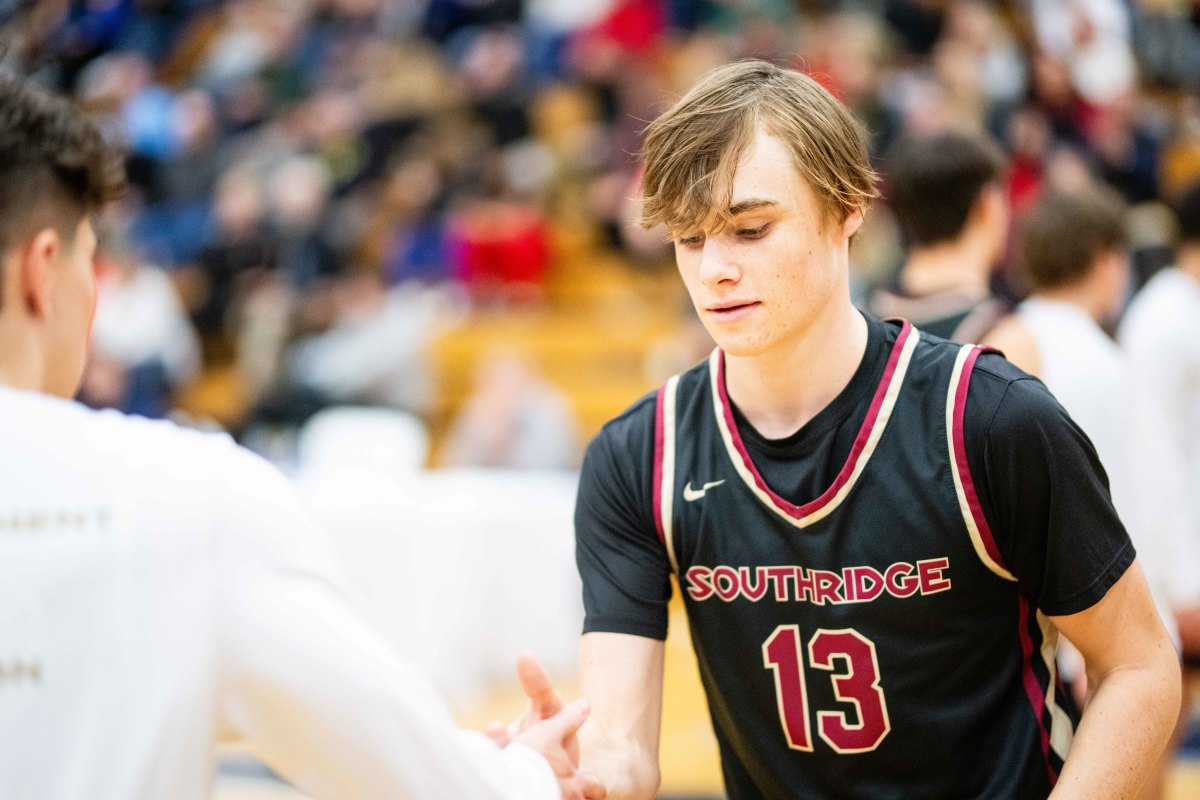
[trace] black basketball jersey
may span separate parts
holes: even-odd
[[[903,318],[912,321],[924,333],[962,343],[978,342],[1014,309],[1011,304],[995,296],[980,298],[955,290],[949,290],[918,295],[909,294],[898,287],[883,287],[875,290],[867,299],[865,306],[870,313],[880,318]]]
[[[727,789],[732,800],[813,798],[1028,798],[1048,795],[1067,754],[1074,728],[1055,671],[1056,630],[1022,592],[1005,563],[979,503],[965,453],[963,419],[969,377],[981,349],[928,338],[906,323],[897,337],[857,438],[842,469],[821,496],[800,506],[777,494],[763,480],[743,443],[725,390],[722,353],[669,381],[657,394],[652,500],[658,532],[681,587],[721,754]]]

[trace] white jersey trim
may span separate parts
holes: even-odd
[[[949,460],[954,485],[961,513],[975,551],[981,562],[992,572],[1005,580],[1016,581],[1016,577],[1002,564],[988,524],[982,512],[966,460],[963,421],[965,411],[966,393],[973,365],[982,349],[972,345],[964,345],[959,350],[949,384],[946,407],[946,425]]]

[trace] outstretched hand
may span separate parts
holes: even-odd
[[[551,767],[558,781],[563,800],[604,800],[606,793],[604,786],[594,777],[579,769],[577,732],[586,720],[590,709],[585,700],[577,700],[547,719],[534,722],[511,740],[516,743],[529,747],[543,756]],[[567,742],[575,742],[574,753],[568,751]]]
[[[560,693],[555,689],[545,668],[533,654],[526,652],[518,656],[517,671],[520,684],[528,699],[524,712],[509,725],[494,720],[486,729],[487,734],[502,747],[516,741],[536,750],[544,756],[558,777],[564,800],[602,800],[607,795],[604,786],[592,776],[579,769],[580,749],[577,731],[586,720],[589,710],[586,701],[579,700],[566,707]]]
[[[555,689],[547,672],[535,655],[524,651],[518,656],[517,671],[520,684],[528,699],[524,713],[507,725],[497,720],[491,722],[486,729],[486,734],[501,746],[506,746],[522,733],[538,722],[549,719],[564,710],[564,702],[560,693]],[[565,746],[577,764],[579,756],[578,738],[572,735]]]

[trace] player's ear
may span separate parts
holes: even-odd
[[[49,310],[52,283],[54,279],[53,268],[62,244],[61,238],[55,228],[47,227],[36,232],[27,242],[24,248],[19,252],[16,266],[18,273],[19,296],[28,314],[35,317],[44,317]]]
[[[857,208],[847,214],[842,222],[841,235],[847,240],[859,230],[864,222],[865,214],[863,209]]]

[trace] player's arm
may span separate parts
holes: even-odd
[[[969,454],[973,472],[983,473],[986,492],[980,495],[1006,563],[1026,594],[1080,650],[1087,664],[1091,696],[1055,793],[1055,798],[1112,798],[1132,796],[1152,770],[1171,733],[1179,707],[1180,679],[1174,650],[1156,610],[1131,543],[1111,501],[1105,472],[1090,441],[1041,383],[1026,377],[1011,379],[1016,373],[993,356],[984,356],[973,374],[968,402],[968,437],[984,444]],[[979,436],[970,436],[973,423]]]
[[[593,712],[590,721],[580,732],[583,766],[604,784],[612,800],[652,800],[656,795],[660,780],[658,754],[662,704],[664,643],[655,639],[619,633],[592,632],[584,635],[581,644],[581,692],[592,702]]]
[[[1079,649],[1087,665],[1089,698],[1053,797],[1057,800],[1072,798],[1122,798],[1136,796],[1166,746],[1180,710],[1181,680],[1177,654],[1159,617],[1136,559],[1098,603],[1078,613],[1049,618]]]
[[[592,704],[592,718],[580,733],[583,767],[602,781],[615,800],[647,800],[654,797],[659,783],[658,750],[670,567],[654,522],[652,492],[654,403],[645,401],[607,427],[589,447],[582,469],[575,517],[577,562],[581,576],[586,615],[581,650],[581,692]]]
[[[225,480],[237,482],[239,498],[219,495],[213,521],[221,575],[217,586],[219,651],[218,722],[222,733],[245,741],[258,756],[302,789],[317,798],[402,796],[478,800],[514,800],[603,797],[602,789],[579,774],[563,746],[586,716],[586,707],[570,706],[554,719],[526,731],[515,744],[503,750],[481,734],[458,730],[429,680],[404,660],[353,610],[332,561],[327,539],[316,531],[284,478],[266,464],[237,451],[223,464]]]

